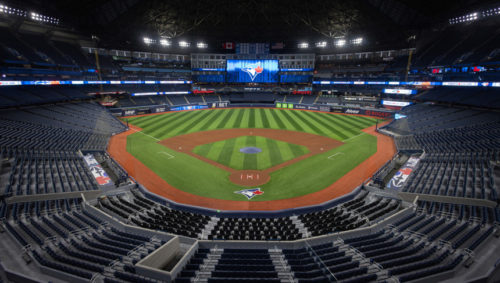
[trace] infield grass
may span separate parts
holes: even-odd
[[[275,140],[259,136],[242,136],[240,137],[197,146],[193,151],[195,153],[229,167],[239,170],[261,170],[266,169],[310,152],[305,146],[298,145]],[[251,154],[240,152],[240,149],[246,147],[255,147],[260,148],[263,152]]]

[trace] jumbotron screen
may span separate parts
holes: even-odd
[[[227,60],[227,66],[226,83],[277,83],[279,80],[279,67],[278,60]]]

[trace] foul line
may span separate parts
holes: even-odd
[[[135,130],[137,129],[129,128],[130,129],[136,132],[140,133],[149,137],[156,140],[156,141],[160,141],[160,139],[158,139],[141,131]]]
[[[331,158],[336,156],[337,155],[344,155],[344,153],[342,152],[338,152],[328,157],[328,159],[332,159]]]
[[[175,156],[167,152],[161,151],[156,153],[160,154],[164,154],[168,156],[168,159],[171,159],[175,157]]]
[[[367,133],[363,132],[357,135],[344,140],[341,142],[345,142],[358,137]]]

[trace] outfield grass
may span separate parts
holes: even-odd
[[[130,135],[127,141],[127,150],[171,185],[187,192],[213,198],[232,200],[247,200],[242,196],[233,192],[243,188],[232,183],[228,180],[229,173],[221,169],[188,155],[167,148],[157,143],[160,140],[179,135],[201,131],[237,128],[260,128],[281,129],[304,132],[325,136],[345,142],[343,145],[322,154],[316,155],[271,173],[271,181],[261,187],[265,193],[249,201],[257,201],[283,199],[304,195],[323,189],[337,180],[367,158],[376,152],[376,138],[367,134],[363,134],[360,130],[375,124],[376,119],[356,116],[335,115],[324,113],[278,109],[248,109],[216,109],[197,111],[174,112],[128,119],[129,123],[142,128],[143,132]],[[281,151],[281,147],[270,146],[276,148]]]
[[[239,170],[261,170],[266,169],[310,152],[305,146],[298,145],[275,140],[259,136],[242,136],[240,137],[197,146],[193,151],[195,153],[229,167]],[[240,152],[240,149],[245,147],[258,147],[263,151],[255,154],[248,154]]]

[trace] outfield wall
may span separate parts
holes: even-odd
[[[340,106],[336,106],[316,104],[308,104],[288,103],[276,102],[275,104],[263,103],[242,103],[232,104],[228,102],[219,103],[218,101],[207,105],[191,104],[171,106],[167,105],[143,106],[136,107],[118,108],[110,110],[113,115],[122,117],[142,115],[162,113],[172,111],[198,110],[202,109],[221,108],[236,108],[240,107],[247,108],[275,108],[301,110],[306,110],[339,113],[350,114],[383,118],[390,118],[394,116],[395,111],[384,109],[370,109]]]

